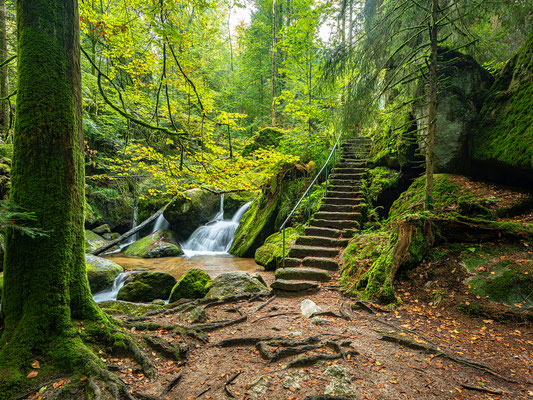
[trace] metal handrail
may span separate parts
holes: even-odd
[[[283,238],[282,253],[282,267],[286,266],[285,265],[285,227],[288,222],[305,197],[308,196],[311,189],[315,184],[318,179],[321,175],[324,170],[327,169],[328,164],[335,152],[338,148],[342,134],[341,132],[337,139],[335,144],[329,154],[328,158],[321,169],[316,176],[293,209],[292,210],[279,229],[282,233]],[[332,165],[335,167],[335,157]],[[327,183],[327,175],[326,177],[326,185]]]

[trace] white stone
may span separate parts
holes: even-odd
[[[301,302],[301,312],[306,318],[310,318],[313,314],[318,313],[323,311],[322,309],[311,300],[310,299],[306,299]]]

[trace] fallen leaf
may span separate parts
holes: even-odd
[[[31,379],[36,377],[38,375],[38,371],[34,371],[30,372],[27,376],[27,378]]]
[[[38,360],[33,360],[31,364],[32,368],[36,369],[40,369],[40,364]]]

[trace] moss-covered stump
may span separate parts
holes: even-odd
[[[533,184],[533,115],[532,111],[533,105],[533,29],[526,42],[513,59],[508,63],[495,82],[482,108],[477,126],[470,138],[470,155],[474,164],[475,172],[487,177],[504,179],[513,183]]]
[[[270,236],[265,240],[264,244],[255,251],[255,255],[254,257],[257,264],[263,266],[267,270],[274,270],[281,266],[283,255],[283,234],[279,232]],[[285,231],[285,258],[288,254],[289,250],[301,233],[297,230],[293,228],[287,228]]]
[[[168,230],[160,230],[138,240],[129,246],[124,253],[125,255],[134,257],[149,258],[170,257],[183,255],[184,254],[174,236],[173,232]]]
[[[191,299],[203,298],[208,292],[211,281],[211,277],[205,272],[199,269],[194,268],[190,269],[183,277],[182,276],[173,288],[170,295],[169,302],[174,302],[182,298]]]
[[[86,267],[90,288],[92,293],[96,293],[112,286],[115,279],[124,270],[121,266],[110,260],[104,258],[86,254],[85,257]]]
[[[168,299],[173,287],[176,283],[176,279],[172,275],[161,272],[141,272],[130,275],[127,279],[126,284],[118,291],[117,300],[120,300],[134,302],[150,302],[157,299]]]
[[[208,298],[221,298],[229,296],[234,296],[250,294],[255,294],[268,291],[267,287],[259,274],[251,274],[241,271],[236,271],[234,272],[224,273],[215,278],[211,283],[209,290],[206,296]]]
[[[284,135],[284,131],[277,128],[271,127],[265,127],[257,132],[250,140],[250,142],[243,148],[242,153],[243,157],[248,155],[259,149],[264,149],[270,147],[279,147],[280,141]]]
[[[97,234],[89,230],[85,230],[85,253],[89,253],[107,244],[109,242]]]

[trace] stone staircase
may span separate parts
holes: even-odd
[[[329,281],[339,268],[338,258],[343,248],[347,246],[349,239],[358,228],[362,217],[361,210],[363,200],[360,190],[361,180],[365,173],[366,158],[371,142],[365,138],[355,138],[347,141],[341,145],[341,158],[329,177],[328,189],[319,210],[315,213],[309,225],[305,230],[305,235],[298,238],[295,243],[290,249],[283,268],[278,269],[275,274],[276,280],[271,284],[272,289],[288,291],[298,291],[317,287],[319,282]]]

